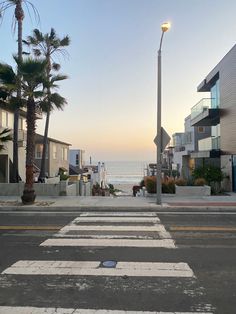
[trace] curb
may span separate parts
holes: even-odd
[[[169,205],[165,205],[159,206],[161,205],[139,206],[118,206],[120,207],[112,206],[90,206],[86,205],[76,206],[70,206],[64,207],[60,206],[52,206],[48,207],[44,206],[0,206],[0,212],[29,212],[33,211],[38,212],[46,212],[51,213],[56,212],[58,213],[63,212],[74,212],[95,211],[102,211],[100,212],[110,211],[123,212],[121,211],[140,212],[156,212],[160,213],[171,212],[190,212],[188,213],[195,212],[205,212],[203,213],[210,212],[229,212],[236,213],[236,206],[209,206],[205,205],[201,206],[173,206]]]

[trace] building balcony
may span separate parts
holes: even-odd
[[[198,151],[196,152],[192,152],[191,154],[191,158],[219,158],[220,156],[220,137],[209,137],[198,141]]]
[[[209,137],[198,141],[198,150],[201,151],[211,150],[216,149],[220,149],[220,138],[219,136],[217,137]]]
[[[194,126],[214,126],[220,123],[220,109],[218,108],[212,108],[212,104],[215,100],[211,98],[202,98],[191,110],[191,125]]]

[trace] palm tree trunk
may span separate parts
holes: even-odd
[[[48,140],[49,121],[50,119],[50,110],[48,109],[46,117],[45,127],[44,131],[43,146],[42,156],[40,170],[39,180],[40,182],[44,182],[46,176],[45,173],[46,159],[46,155]]]
[[[18,139],[19,117],[19,107],[15,109],[14,113],[14,117],[13,146],[13,178],[14,182],[18,182],[19,180],[18,155]],[[22,0],[18,0],[16,3],[15,14],[18,26],[18,57],[21,62],[22,59],[22,34],[23,24],[24,14],[22,6]],[[17,89],[17,96],[20,106],[21,96],[21,77],[18,70]]]
[[[23,204],[29,205],[33,203],[34,203],[36,195],[34,189],[34,165],[35,143],[35,131],[36,127],[35,106],[35,102],[33,98],[29,98],[27,102],[27,137],[26,158],[26,181],[22,197],[21,197]]]
[[[48,141],[48,136],[49,126],[50,114],[51,106],[50,101],[51,91],[49,86],[47,89],[47,97],[48,103],[46,119],[44,133],[43,143],[43,147],[41,163],[40,170],[39,181],[44,182],[46,177],[45,173],[46,157],[46,153]],[[48,82],[50,80],[51,64],[49,49],[49,46],[48,48],[48,52],[46,57],[47,61],[47,67],[46,72]]]

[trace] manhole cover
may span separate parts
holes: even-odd
[[[100,267],[109,268],[115,268],[117,264],[117,261],[109,260],[107,261],[102,261],[100,265]]]

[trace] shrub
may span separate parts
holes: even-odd
[[[68,179],[69,177],[69,176],[63,173],[61,173],[60,176],[60,181],[63,181]]]
[[[143,178],[140,182],[140,186],[143,187],[145,186],[145,183]]]
[[[192,175],[194,179],[203,178],[205,179],[208,185],[210,185],[211,182],[221,182],[223,179],[223,173],[220,168],[212,166],[208,166],[206,167],[201,167],[194,169]]]
[[[154,176],[147,176],[149,177],[145,177],[144,180],[145,186],[148,192],[149,193],[151,194],[156,193],[156,177]]]
[[[167,178],[163,180],[162,181],[162,193],[173,194],[175,193],[175,180],[172,178]]]
[[[196,180],[195,178],[194,185],[197,186],[202,186],[206,185],[206,180],[203,178],[197,178]]]
[[[187,185],[187,181],[186,180],[182,178],[179,178],[175,180],[175,184],[178,186],[186,186]]]

